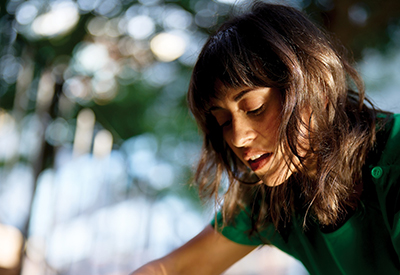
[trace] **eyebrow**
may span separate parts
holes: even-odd
[[[234,96],[233,100],[236,102],[237,102],[242,98],[244,98],[242,97],[253,90],[254,89],[249,89],[251,88],[247,89],[246,89],[238,93],[238,94]],[[218,106],[214,106],[209,109],[210,112],[216,110],[222,109],[222,108]]]
[[[252,91],[254,89],[247,89],[245,90],[244,90],[240,92],[233,98],[235,102],[237,102],[246,94]]]

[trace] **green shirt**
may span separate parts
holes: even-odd
[[[262,240],[267,240],[273,245],[301,261],[311,274],[335,275],[340,274],[399,274],[400,266],[400,177],[400,115],[395,115],[380,134],[385,137],[378,142],[379,154],[365,165],[363,175],[364,187],[359,206],[356,211],[344,225],[330,233],[323,233],[317,223],[311,223],[304,232],[301,217],[295,218],[290,225],[288,234],[285,238],[277,232],[272,224],[261,232],[261,236],[248,236],[247,232],[251,227],[251,220],[244,210],[235,217],[235,224],[223,227],[222,234],[229,239],[240,244],[253,245],[261,245],[266,243]],[[217,223],[222,223],[220,212],[217,217]]]

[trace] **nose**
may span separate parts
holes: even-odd
[[[238,148],[243,147],[250,144],[252,140],[256,137],[256,133],[253,128],[250,122],[243,118],[237,117],[239,118],[233,118],[232,121],[232,126],[231,137],[230,137],[232,145]]]

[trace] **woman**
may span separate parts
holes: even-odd
[[[223,205],[215,220],[193,239],[172,253],[137,270],[134,274],[219,274],[259,245],[272,244],[300,260],[311,274],[398,274],[400,269],[400,222],[399,218],[400,200],[399,184],[400,166],[399,150],[400,134],[400,116],[376,111],[371,104],[365,104],[363,84],[358,74],[322,31],[313,24],[301,13],[293,8],[256,2],[248,13],[238,16],[227,22],[207,41],[194,68],[188,95],[189,105],[204,135],[203,152],[195,175],[202,196],[219,200],[225,177],[229,180],[223,195]]]

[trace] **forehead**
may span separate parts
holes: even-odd
[[[228,85],[223,83],[219,80],[218,79],[215,83],[214,90],[215,90],[213,98],[210,101],[215,104],[215,102],[227,99],[232,99],[236,101],[240,100],[247,92],[251,90],[256,89],[256,87],[253,87],[245,85],[236,86]]]
[[[220,110],[233,103],[243,107],[245,106],[249,107],[248,104],[252,105],[256,104],[260,101],[267,101],[274,104],[282,104],[279,89],[270,87],[242,87],[238,88],[228,88],[225,92],[225,96],[218,99],[214,99],[209,110],[212,111]]]
[[[233,87],[219,86],[219,87],[215,89],[215,95],[214,97],[210,99],[210,102],[211,110],[214,109],[220,105],[225,101],[236,101],[234,102],[240,101],[240,99],[251,89],[248,87]]]

